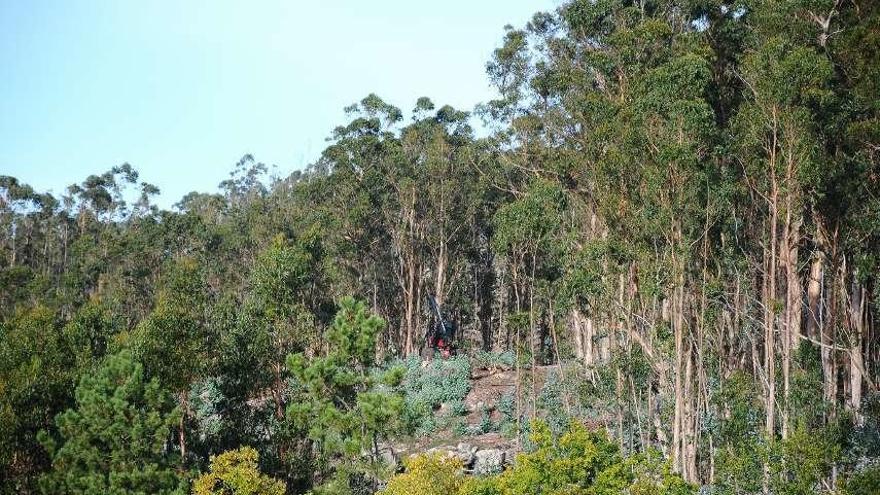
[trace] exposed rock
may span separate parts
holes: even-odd
[[[379,446],[378,454],[381,461],[395,471],[402,469],[402,463],[399,455],[392,446],[388,445]]]
[[[467,443],[458,443],[456,450],[456,455],[462,462],[465,467],[468,468],[474,463],[475,457],[475,453],[477,452],[477,448]]]
[[[474,460],[472,469],[474,473],[482,475],[499,473],[504,469],[507,455],[505,451],[498,449],[477,450],[474,455]]]
[[[427,454],[439,454],[450,457],[460,457],[459,452],[456,447],[449,445],[445,445],[431,448],[424,452]],[[417,453],[412,455],[418,455]]]
[[[474,412],[480,412],[485,409],[487,409],[487,403],[481,400],[477,400],[475,401],[465,401],[465,409],[469,412],[473,413]]]
[[[457,450],[461,452],[474,453],[472,452],[476,451],[476,447],[473,447],[471,444],[462,442],[457,445]]]

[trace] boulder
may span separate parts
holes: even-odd
[[[468,468],[472,465],[475,459],[475,453],[477,452],[477,448],[467,443],[459,443],[456,448],[456,456],[461,460],[463,465]]]
[[[505,451],[498,449],[487,449],[483,450],[477,450],[474,454],[474,460],[472,469],[475,474],[485,475],[490,474],[495,474],[501,472],[505,466],[507,458]]]
[[[403,466],[399,455],[391,445],[383,445],[379,447],[378,454],[379,459],[394,472],[401,470]]]

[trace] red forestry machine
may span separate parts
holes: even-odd
[[[437,318],[433,324],[429,324],[426,335],[426,342],[431,353],[439,353],[440,356],[445,359],[455,354],[454,339],[455,341],[455,327],[453,323],[446,320],[441,309],[433,295],[428,295],[428,304],[432,313]]]

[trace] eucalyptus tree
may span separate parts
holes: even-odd
[[[156,379],[177,398],[181,413],[178,417],[177,432],[177,445],[182,463],[187,461],[187,420],[191,413],[189,406],[189,390],[193,383],[203,376],[208,365],[211,345],[206,324],[207,296],[202,267],[190,257],[169,261],[165,269],[154,307],[148,317],[141,321],[132,333],[131,344],[134,358],[143,366],[147,379]]]

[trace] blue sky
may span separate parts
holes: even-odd
[[[523,25],[535,11],[556,8],[559,0],[447,0],[440,2],[395,0],[251,1],[84,1],[0,0],[0,174],[13,175],[39,189],[61,193],[67,185],[126,161],[141,171],[141,178],[161,187],[160,205],[167,208],[190,190],[213,191],[242,155],[250,152],[260,161],[276,165],[282,175],[311,163],[320,153],[332,128],[344,121],[343,107],[373,92],[408,112],[419,96],[428,96],[436,103],[467,109],[492,96],[483,67],[502,38],[504,24]]]

